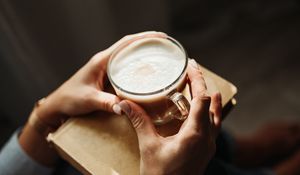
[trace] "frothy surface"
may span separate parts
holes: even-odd
[[[131,92],[140,93],[145,93],[154,92],[161,89],[165,88],[171,84],[179,77],[183,70],[185,65],[185,54],[174,44],[170,41],[165,39],[155,38],[146,38],[134,42],[119,52],[111,62],[110,70],[110,74],[112,79],[117,85],[123,89]]]

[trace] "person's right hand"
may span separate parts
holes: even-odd
[[[158,134],[150,118],[142,108],[136,104],[127,100],[121,101],[119,104],[123,112],[124,112],[131,122],[136,131],[138,137],[141,160],[140,168],[140,172],[142,175],[149,174],[153,175],[170,174],[196,174],[198,175],[204,173],[205,170],[208,163],[214,154],[216,147],[215,142],[221,123],[221,97],[219,93],[216,94],[211,97],[206,96],[206,85],[201,73],[200,66],[193,60],[189,62],[188,69],[188,76],[190,80],[192,93],[191,109],[188,117],[185,121],[177,134],[169,137],[163,137]],[[213,118],[211,118],[209,113],[213,114]]]
[[[114,104],[118,103],[120,100],[117,96],[104,91],[106,73],[108,60],[115,49],[121,45],[129,43],[140,38],[155,36],[166,37],[166,34],[159,32],[143,32],[138,34],[128,35],[124,37],[107,49],[98,53],[94,56],[79,70],[68,80],[46,98],[39,103],[33,110],[26,125],[24,127],[19,137],[19,141],[21,146],[29,156],[39,163],[51,167],[55,165],[57,156],[56,153],[49,145],[45,138],[49,133],[57,129],[62,123],[65,120],[69,117],[85,115],[97,111],[106,111],[118,113],[122,111],[114,109]]]

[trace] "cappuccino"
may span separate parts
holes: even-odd
[[[186,115],[189,105],[186,99],[179,92],[185,87],[186,79],[187,57],[184,50],[181,45],[174,40],[169,38],[151,37],[136,40],[115,50],[115,51],[112,55],[108,65],[108,76],[116,92],[119,97],[133,101],[137,103],[143,107],[153,119],[154,123],[161,124],[171,120],[173,118],[179,118]],[[183,113],[178,114],[177,105]],[[176,98],[171,95],[176,93]],[[174,102],[176,105],[174,108]]]
[[[110,71],[110,75],[115,84],[124,90],[135,93],[151,93],[165,88],[175,82],[182,73],[184,71],[186,59],[185,53],[180,50],[175,44],[168,40],[161,38],[146,38],[137,41],[131,44],[124,49],[115,56],[111,63]]]

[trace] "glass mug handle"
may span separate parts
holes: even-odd
[[[169,111],[169,114],[171,114],[173,119],[174,118],[181,120],[185,120],[187,117],[189,113],[190,108],[190,104],[188,100],[186,98],[182,93],[175,91],[173,91],[168,94],[169,101],[170,100],[176,105],[177,109],[175,109],[175,110],[179,110],[180,113],[179,114],[175,112],[172,113],[172,111]],[[174,111],[174,108],[173,110]]]

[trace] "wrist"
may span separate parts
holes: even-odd
[[[22,131],[19,136],[19,141],[20,145],[27,155],[37,162],[45,166],[49,167],[53,167],[57,161],[58,157],[54,149],[50,147],[50,146],[46,139],[45,135],[41,134],[37,129],[28,123],[24,126],[24,127]]]
[[[51,120],[49,120],[46,119],[48,118],[50,119],[49,114],[47,116],[46,113],[41,113],[42,110],[43,112],[43,108],[47,109],[46,99],[47,98],[43,98],[37,102],[36,103],[33,110],[30,115],[26,126],[30,127],[36,131],[34,132],[36,132],[42,136],[45,137],[51,132],[55,131],[56,130],[56,126],[52,124]]]
[[[34,107],[29,117],[28,121],[24,127],[19,137],[19,142],[24,151],[32,158],[39,163],[45,166],[50,167],[54,166],[58,158],[56,151],[51,147],[46,139],[49,133],[55,131],[59,125],[57,123],[56,118],[59,119],[54,110],[52,110],[56,108],[51,104],[56,104],[51,102],[51,98],[43,98],[37,102]]]
[[[55,96],[53,99],[53,94],[52,94],[46,98],[43,98],[36,103],[35,106],[33,113],[36,117],[37,120],[38,118],[38,122],[42,123],[44,126],[45,127],[51,128],[51,131],[55,131],[66,119],[67,117],[57,110],[61,108],[60,107],[56,105],[59,104],[55,100]]]

